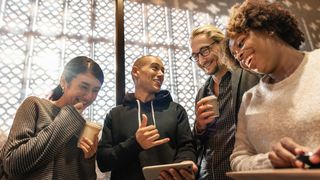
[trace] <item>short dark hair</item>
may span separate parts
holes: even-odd
[[[160,57],[152,55],[146,55],[142,56],[136,59],[133,64],[131,72],[131,75],[134,82],[135,80],[135,79],[133,75],[133,69],[135,66],[140,68],[146,65],[149,59],[150,58],[154,58],[158,59],[162,61],[162,59]]]
[[[85,56],[79,56],[70,60],[65,66],[62,75],[63,78],[69,83],[79,74],[87,73],[88,72],[98,79],[101,84],[103,84],[104,80],[104,76],[102,70],[98,64],[90,58]],[[59,84],[55,89],[53,89],[52,93],[49,98],[49,99],[54,101],[59,99],[63,94],[63,90]]]

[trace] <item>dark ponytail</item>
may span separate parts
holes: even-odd
[[[60,83],[57,87],[52,90],[52,94],[49,96],[49,100],[55,101],[59,99],[63,94],[63,91],[61,86]]]

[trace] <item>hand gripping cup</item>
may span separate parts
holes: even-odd
[[[84,137],[85,137],[91,140],[92,141],[94,141],[94,139],[99,133],[102,128],[103,127],[99,124],[94,122],[88,121],[86,121],[85,125],[79,137],[78,143],[77,147],[80,147],[80,143],[79,143],[83,136]]]
[[[214,95],[210,95],[212,96],[208,96],[201,99],[202,102],[203,100],[203,104],[211,104],[213,106],[213,110],[215,113],[214,117],[218,117],[220,116],[219,109],[218,101],[216,96]]]

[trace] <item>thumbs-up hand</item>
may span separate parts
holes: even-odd
[[[145,150],[153,147],[156,146],[166,143],[171,139],[168,138],[160,139],[159,140],[160,136],[157,129],[156,129],[154,125],[151,125],[147,126],[147,116],[144,114],[142,114],[142,120],[141,124],[139,128],[136,132],[136,139],[137,141],[144,150],[145,148]]]

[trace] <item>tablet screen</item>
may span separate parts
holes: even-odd
[[[147,166],[143,168],[143,173],[146,180],[158,180],[160,175],[160,172],[164,170],[167,170],[171,168],[174,168],[178,170],[182,168],[183,168],[191,172],[193,172],[192,169],[192,165],[194,165],[190,162],[185,162],[181,163],[177,163],[167,164],[151,166]]]

